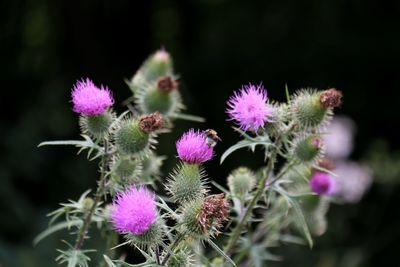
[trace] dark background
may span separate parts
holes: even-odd
[[[74,148],[36,148],[37,144],[45,140],[79,138],[78,117],[71,111],[70,90],[74,82],[81,77],[90,77],[97,83],[106,84],[113,90],[119,112],[123,109],[120,103],[131,95],[123,79],[130,78],[146,57],[152,52],[164,45],[174,58],[176,71],[181,74],[182,93],[189,113],[206,117],[207,124],[178,123],[175,132],[162,137],[159,153],[169,155],[164,170],[166,175],[176,162],[174,155],[174,141],[187,127],[216,128],[223,140],[217,149],[218,155],[239,139],[226,121],[225,102],[230,94],[244,83],[262,81],[273,99],[284,100],[284,86],[286,82],[292,92],[300,87],[326,88],[334,86],[344,92],[344,105],[338,112],[352,117],[358,125],[354,158],[362,158],[376,139],[384,139],[393,151],[398,150],[400,145],[397,131],[399,99],[400,25],[400,1],[358,0],[306,1],[292,0],[268,1],[264,0],[250,1],[211,0],[193,1],[94,1],[9,0],[0,2],[0,98],[1,102],[0,147],[0,266],[54,266],[55,248],[62,247],[60,241],[65,233],[46,239],[34,249],[31,243],[34,236],[44,229],[48,221],[44,215],[68,199],[77,199],[82,192],[96,184],[96,162],[88,163],[83,155],[76,157]],[[273,266],[398,266],[399,234],[399,186],[375,184],[363,201],[357,205],[334,206],[329,214],[330,228],[324,236],[316,239],[316,246],[311,252],[306,246],[284,246],[279,252],[285,256],[287,261]],[[251,157],[250,152],[235,153],[220,167],[217,160],[206,165],[209,175],[222,183],[231,169],[238,165],[260,166],[263,157]],[[359,257],[359,264],[352,265],[346,261]]]

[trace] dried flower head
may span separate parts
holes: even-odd
[[[145,188],[134,186],[119,194],[114,201],[111,214],[111,220],[116,230],[121,233],[131,233],[135,235],[140,235],[146,232],[156,220],[157,216],[157,210],[154,195]]]
[[[150,133],[160,129],[164,126],[164,121],[162,116],[158,111],[147,115],[142,116],[139,121],[139,127],[142,131],[146,133]]]
[[[184,133],[180,139],[176,142],[176,146],[179,158],[183,161],[192,164],[198,164],[202,163],[211,159],[213,155],[213,148],[207,144],[207,138],[206,134],[202,131],[191,129],[189,131]]]
[[[230,117],[230,119],[235,121],[239,125],[241,129],[246,130],[257,131],[261,127],[268,121],[268,117],[272,114],[272,109],[266,105],[267,95],[266,91],[262,85],[254,86],[256,85],[248,84],[250,85],[245,85],[239,90],[234,93],[227,102],[228,106],[227,112]]]
[[[320,102],[323,107],[328,108],[332,108],[339,107],[342,103],[342,96],[343,96],[342,92],[338,90],[335,88],[331,88],[324,91],[320,94]]]
[[[110,90],[106,87],[101,86],[101,88],[97,88],[91,80],[87,78],[86,80],[77,81],[73,88],[71,93],[72,97],[73,107],[74,112],[82,114],[88,116],[92,116],[99,115],[103,113],[110,107],[113,105],[114,101]]]
[[[178,83],[175,79],[170,76],[161,76],[157,81],[157,88],[161,91],[167,93],[168,93],[174,90],[178,87]]]
[[[216,230],[222,227],[223,222],[227,221],[229,216],[229,211],[230,207],[229,203],[225,198],[224,193],[220,193],[222,194],[212,195],[206,198],[203,203],[201,210],[197,217],[198,222],[202,229],[205,234],[212,228]]]
[[[312,176],[310,180],[310,187],[312,191],[320,195],[331,195],[335,193],[336,187],[336,181],[328,174],[324,172],[316,171]]]

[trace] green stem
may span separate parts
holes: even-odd
[[[249,204],[244,215],[239,223],[238,223],[233,231],[231,236],[225,249],[225,253],[229,253],[230,251],[235,245],[240,236],[245,225],[246,225],[252,214],[254,207],[260,198],[262,194],[264,191],[267,179],[268,179],[269,175],[273,169],[277,152],[275,149],[268,162],[266,173],[266,175],[262,177],[258,184],[257,190],[253,198]]]
[[[161,266],[163,266],[165,265],[172,254],[171,253],[179,244],[183,239],[184,239],[185,235],[181,233],[180,232],[174,241],[170,246],[169,251],[168,250],[167,254],[161,263]]]
[[[105,177],[106,177],[105,173],[106,165],[108,157],[108,145],[107,140],[104,140],[104,154],[102,157],[100,171],[100,176],[99,183],[95,196],[94,202],[86,216],[82,225],[79,231],[74,248],[78,250],[82,247],[87,232],[92,220],[92,218],[97,206],[101,199],[104,193],[105,185]]]

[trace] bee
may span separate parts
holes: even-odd
[[[212,129],[208,129],[203,132],[205,133],[207,137],[206,142],[207,143],[209,147],[215,147],[218,141],[222,141],[220,137],[218,136],[216,131]]]

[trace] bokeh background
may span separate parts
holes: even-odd
[[[284,256],[285,261],[270,266],[316,266],[320,267],[397,266],[400,235],[399,195],[400,142],[398,136],[400,85],[400,2],[393,0],[334,0],[330,1],[266,0],[243,1],[223,0],[180,1],[132,0],[107,1],[103,0],[71,1],[31,0],[0,1],[0,98],[1,102],[0,145],[0,267],[55,266],[56,248],[62,246],[60,240],[65,233],[56,234],[33,248],[32,239],[47,226],[46,214],[68,199],[77,199],[83,191],[95,185],[97,163],[88,163],[83,155],[75,156],[77,149],[64,147],[37,148],[37,144],[45,140],[78,138],[79,132],[77,117],[71,110],[70,90],[74,82],[81,77],[91,77],[95,82],[106,84],[113,90],[118,110],[122,110],[121,102],[131,94],[123,79],[130,77],[150,53],[163,46],[173,55],[176,69],[181,75],[181,90],[189,113],[205,117],[207,124],[178,122],[175,132],[162,137],[159,153],[169,155],[163,170],[166,175],[175,163],[174,141],[187,127],[215,128],[224,141],[217,148],[218,155],[239,139],[226,121],[225,102],[230,94],[242,84],[263,82],[271,98],[284,101],[284,87],[287,82],[290,92],[303,87],[321,88],[336,87],[344,92],[344,106],[337,112],[352,117],[358,127],[353,158],[369,163],[374,167],[375,183],[360,203],[351,205],[334,205],[328,215],[330,225],[326,234],[316,239],[316,247],[311,251],[305,246],[286,245],[276,251]],[[210,176],[222,184],[231,169],[238,165],[259,166],[263,159],[244,151],[232,155],[221,167],[216,160],[206,165]]]

